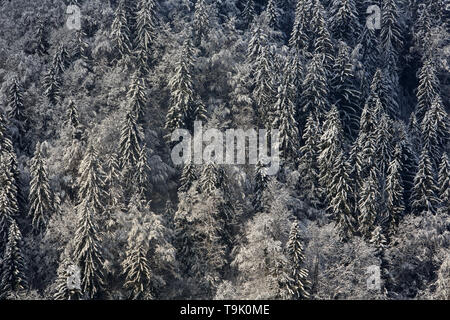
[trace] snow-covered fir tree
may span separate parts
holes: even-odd
[[[120,0],[116,9],[114,13],[114,19],[111,26],[111,37],[113,41],[115,49],[117,50],[119,59],[127,57],[130,54],[132,46],[130,37],[131,33],[127,18],[126,0]]]
[[[15,219],[11,219],[9,227],[7,241],[1,264],[2,268],[0,287],[1,298],[6,299],[11,294],[20,292],[28,289],[27,271],[26,262],[23,252],[23,244],[22,235]]]
[[[154,42],[156,37],[158,20],[157,13],[157,2],[154,0],[141,0],[137,2],[136,25],[137,32],[136,41],[137,42],[135,46],[138,51],[142,51],[146,58],[148,59],[152,53]],[[126,37],[122,35],[123,43],[126,41]],[[122,32],[127,32],[125,28],[122,28]]]
[[[358,219],[358,230],[363,237],[370,239],[374,230],[376,226],[375,223],[380,213],[380,194],[378,181],[378,174],[377,170],[374,166],[370,171],[369,175],[364,182],[360,191],[360,197],[358,203],[359,214]]]
[[[44,231],[50,217],[54,212],[54,198],[50,186],[44,157],[40,143],[37,143],[34,155],[31,161],[30,169],[31,177],[29,197],[30,208],[29,215],[32,219],[32,224],[34,232],[39,233]]]
[[[439,196],[441,203],[442,207],[446,210],[450,210],[450,166],[448,158],[447,153],[443,153],[441,162],[439,167],[438,178]]]
[[[389,232],[392,236],[396,232],[401,217],[403,216],[405,208],[404,201],[404,193],[403,180],[401,174],[401,169],[403,164],[401,157],[401,150],[400,146],[397,146],[394,151],[394,155],[389,165],[386,178],[385,189],[386,194],[387,198],[387,212],[389,219]]]
[[[358,37],[361,27],[359,23],[358,14],[355,1],[353,0],[345,0],[341,1],[337,0],[333,0],[330,9],[330,29],[335,39],[338,39],[344,41],[349,45],[353,45]]]
[[[104,173],[101,166],[100,166],[98,153],[91,144],[87,149],[85,154],[80,164],[79,171],[79,184],[78,201],[81,203],[85,203],[93,213],[98,215],[101,214],[104,208],[105,193],[104,178]]]
[[[294,222],[291,227],[289,235],[289,239],[287,243],[287,249],[292,265],[292,281],[289,285],[291,291],[292,290],[294,299],[306,299],[310,297],[309,291],[310,282],[308,279],[308,270],[303,266],[305,258],[303,246],[299,228],[298,222]]]
[[[13,123],[17,128],[18,132],[17,136],[19,140],[19,145],[22,146],[22,142],[25,134],[28,128],[28,117],[26,113],[25,104],[24,106],[23,90],[22,86],[18,79],[19,78],[15,78],[9,88],[7,96],[7,101],[8,115],[9,121]]]
[[[435,175],[427,149],[423,148],[419,163],[417,172],[414,181],[414,186],[412,196],[412,210],[414,214],[419,215],[424,214],[428,212],[435,213],[439,202],[437,196],[438,188],[435,179]]]
[[[436,71],[435,63],[431,57],[424,61],[422,66],[419,71],[418,76],[419,81],[417,91],[417,99],[416,116],[419,123],[421,123],[427,111],[430,109],[433,102],[440,91],[439,86],[439,79],[437,78]]]
[[[55,68],[51,67],[47,73],[45,75],[42,82],[43,83],[44,91],[44,95],[49,99],[50,103],[54,105],[59,102],[59,101],[61,97],[61,91],[62,81],[60,77],[60,76]]]

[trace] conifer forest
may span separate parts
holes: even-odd
[[[0,300],[446,300],[450,300],[450,70],[449,3],[443,0],[0,0]],[[230,143],[227,133],[236,132]],[[234,161],[244,154],[246,161]],[[173,136],[182,131],[182,140]],[[174,161],[182,155],[186,162]]]

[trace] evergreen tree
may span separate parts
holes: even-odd
[[[403,216],[405,208],[404,201],[404,193],[403,180],[401,174],[402,163],[401,154],[401,149],[399,145],[395,149],[394,156],[392,160],[389,165],[387,173],[385,188],[387,199],[387,213],[389,217],[389,231],[390,235],[396,234],[395,233],[401,217]]]
[[[130,203],[130,214],[134,215],[132,227],[128,234],[127,247],[125,260],[122,263],[123,274],[125,275],[125,282],[124,286],[130,290],[132,299],[151,299],[152,295],[150,291],[150,281],[152,280],[153,276],[147,256],[149,252],[149,239],[147,238],[149,226],[140,221],[138,213],[134,212],[135,209],[142,209],[142,206],[146,206],[145,201],[133,199]],[[138,201],[142,201],[136,206],[135,202]]]
[[[98,214],[102,213],[104,208],[103,203],[105,198],[104,173],[99,163],[98,153],[91,144],[87,149],[83,159],[80,164],[79,173],[79,187],[78,200],[85,203],[94,214]],[[82,210],[88,210],[87,208]]]
[[[320,130],[318,121],[313,114],[310,114],[307,119],[302,139],[304,143],[300,150],[301,155],[299,161],[300,185],[302,192],[301,194],[305,196],[307,201],[314,207],[318,207],[321,202],[322,196],[322,191],[319,182],[319,170],[318,163],[320,134]]]
[[[192,185],[193,181],[197,180],[197,174],[195,169],[195,165],[190,162],[191,163],[186,163],[183,167],[183,168],[180,180],[180,186],[178,190],[180,192],[187,192]]]
[[[450,166],[448,158],[447,153],[443,153],[442,158],[439,169],[438,177],[439,197],[444,210],[450,211]]]
[[[80,197],[83,201],[77,206],[78,216],[77,227],[74,239],[74,258],[81,271],[81,289],[88,299],[92,299],[99,296],[105,284],[105,280],[104,260],[100,242],[100,236],[97,224],[96,215],[92,200]]]
[[[342,145],[343,141],[343,133],[339,115],[337,108],[333,106],[330,111],[326,114],[325,121],[323,125],[323,132],[320,138],[319,147],[320,153],[318,159],[320,176],[319,180],[322,186],[329,196],[333,187],[331,183],[333,176],[334,161],[339,155],[343,149]],[[331,201],[330,197],[327,198]]]
[[[339,234],[342,240],[350,240],[356,231],[356,221],[353,215],[352,205],[353,201],[352,196],[353,191],[351,185],[349,174],[350,170],[347,162],[344,158],[343,152],[341,150],[336,158],[332,159],[334,167],[330,170],[332,170],[330,177],[328,192],[327,196],[329,200],[329,205],[328,209],[332,214],[337,223],[337,227],[339,231]]]
[[[369,96],[366,100],[374,100],[377,96],[380,100],[382,108],[381,111],[386,113],[390,116],[395,119],[399,112],[399,107],[398,102],[395,95],[392,91],[388,81],[387,80],[384,73],[381,69],[377,69],[374,75],[370,88],[370,92]]]
[[[448,116],[440,99],[441,98],[435,98],[432,103],[430,109],[426,112],[422,122],[422,139],[423,147],[426,148],[432,164],[433,168],[437,169],[441,158],[442,152],[444,151],[449,139],[449,125]]]
[[[25,111],[24,103],[23,98],[23,89],[17,78],[15,78],[12,83],[8,90],[7,97],[8,117],[11,122],[17,127],[18,131],[19,145],[22,145],[22,141],[27,130],[27,124],[28,120]]]
[[[196,45],[200,45],[202,40],[206,38],[210,30],[210,19],[208,7],[206,0],[198,0],[195,4],[195,9],[193,25],[193,31],[196,41]]]
[[[136,38],[137,42],[136,47],[138,51],[142,51],[144,55],[148,58],[152,51],[152,47],[154,43],[156,37],[157,29],[156,31],[157,19],[156,8],[157,2],[154,0],[140,0],[137,4],[136,22],[137,36]]]
[[[279,146],[283,157],[288,161],[297,161],[298,150],[299,146],[299,140],[298,125],[296,121],[295,107],[292,100],[293,96],[293,91],[287,66],[283,80],[281,85],[278,89],[277,100],[274,107],[274,111],[275,113],[273,122],[271,127],[280,131],[280,139]]]
[[[330,10],[330,29],[335,39],[338,39],[344,41],[349,45],[353,45],[358,36],[361,27],[360,27],[356,5],[354,0],[333,0]]]
[[[266,10],[265,10],[268,23],[269,27],[273,29],[273,30],[277,30],[279,25],[279,10],[277,0],[268,0]]]
[[[377,128],[375,130],[375,139],[376,143],[375,154],[375,163],[378,169],[381,176],[384,177],[386,176],[387,170],[392,157],[394,147],[393,142],[393,137],[394,133],[392,129],[393,123],[385,113],[381,114]]]
[[[345,43],[341,42],[339,46],[339,52],[334,65],[334,76],[331,81],[331,88],[332,88],[334,104],[338,107],[340,114],[344,132],[349,141],[355,140],[359,126],[359,118],[362,111],[359,106],[360,104],[361,94],[355,85],[356,81],[356,78],[353,71],[353,67],[350,55],[349,48]]]
[[[119,152],[121,163],[122,169],[130,170],[135,167],[139,159],[139,154],[144,135],[142,128],[137,122],[136,119],[131,110],[126,114],[124,122],[122,126],[120,139],[119,144]]]
[[[412,196],[412,209],[414,214],[419,215],[428,212],[435,213],[438,205],[438,200],[437,195],[438,189],[435,182],[434,174],[427,148],[423,148],[419,163],[418,170],[415,177],[414,182],[414,186]]]
[[[244,6],[242,12],[242,17],[244,22],[247,27],[251,24],[256,14],[255,7],[255,1],[253,0],[244,0]]]
[[[48,33],[47,33],[45,20],[41,18],[38,18],[37,26],[35,35],[36,43],[36,52],[41,56],[47,54],[48,49],[50,45],[49,46],[48,39]]]
[[[129,109],[132,113],[136,120],[138,124],[142,125],[144,121],[145,111],[147,105],[146,84],[145,79],[140,76],[138,72],[133,74],[128,92],[127,93],[127,98],[129,105]]]
[[[192,131],[193,129],[193,122],[197,120],[204,120],[204,114],[199,106],[196,96],[192,79],[192,75],[194,64],[194,53],[190,39],[185,39],[179,60],[176,64],[174,74],[169,81],[169,85],[171,90],[171,101],[169,110],[167,114],[165,127],[170,133],[174,130],[186,126],[185,128]]]
[[[212,194],[218,186],[219,184],[219,171],[215,164],[211,162],[207,164],[204,167],[200,176],[199,183],[199,191],[206,194]]]
[[[40,143],[38,143],[33,157],[31,160],[30,171],[31,177],[29,198],[30,206],[29,216],[32,217],[32,225],[35,233],[42,233],[45,229],[49,219],[54,210],[54,199],[50,187],[46,167],[44,161]]]
[[[324,67],[327,72],[327,76],[329,77],[332,71],[333,64],[334,58],[334,48],[328,26],[324,16],[324,9],[320,2],[316,0],[314,7],[313,14],[311,22],[313,26],[312,33],[315,37],[313,40],[313,44],[314,54],[323,54],[323,60],[322,60]]]
[[[136,164],[134,175],[134,186],[135,192],[141,199],[146,200],[151,187],[149,181],[149,175],[150,167],[148,166],[147,153],[147,148],[145,143],[140,149],[138,161]]]
[[[371,239],[372,233],[375,228],[375,221],[377,220],[379,213],[380,196],[378,180],[378,175],[377,171],[374,166],[370,171],[369,175],[363,184],[360,193],[360,198],[358,203],[359,215],[358,219],[359,229],[358,229],[362,236],[369,240]]]
[[[313,4],[311,0],[298,0],[296,5],[295,14],[295,19],[294,24],[289,42],[289,46],[298,52],[305,51],[309,51],[310,35],[310,21],[312,14]]]
[[[308,63],[306,74],[302,85],[301,114],[308,115],[312,113],[320,120],[324,117],[325,113],[329,110],[330,106],[329,99],[329,90],[327,82],[327,74],[323,62],[324,57],[320,54],[315,54],[309,64]],[[300,119],[301,128],[306,120],[304,119]]]
[[[361,45],[361,61],[364,67],[366,74],[370,86],[370,82],[373,78],[375,73],[380,66],[380,58],[381,54],[380,49],[380,45],[375,30],[370,29],[365,27],[362,32],[359,41]]]
[[[256,112],[260,122],[264,127],[269,128],[271,127],[273,119],[272,120],[271,108],[274,104],[276,98],[275,79],[274,71],[275,67],[273,63],[274,57],[270,47],[266,44],[264,42],[266,36],[264,35],[265,31],[261,30],[259,26],[256,26],[253,31],[248,50],[248,59],[253,56],[255,60],[250,60],[253,76],[252,82],[253,92],[253,98]]]
[[[52,69],[59,75],[63,74],[69,65],[69,54],[67,51],[66,47],[62,44],[60,45],[59,45],[53,57],[52,65]]]
[[[396,55],[401,51],[403,43],[402,30],[401,31],[399,11],[397,5],[396,0],[383,0],[382,5],[381,14],[382,12],[381,21],[381,26],[380,37],[382,46],[386,50],[392,47]]]
[[[119,54],[119,59],[127,57],[131,51],[131,32],[128,23],[127,17],[126,0],[120,0],[114,14],[114,19],[112,23],[111,32],[111,37],[115,46],[115,47]]]
[[[310,296],[309,289],[310,285],[310,281],[308,279],[308,270],[304,266],[305,256],[303,250],[302,240],[301,240],[299,227],[297,222],[293,222],[290,231],[289,235],[289,239],[287,243],[287,249],[291,264],[292,264],[292,280],[289,284],[289,289],[293,294],[294,299],[308,299]]]
[[[427,58],[424,62],[418,74],[419,82],[417,90],[417,99],[416,116],[419,123],[421,123],[426,113],[431,107],[434,100],[440,91],[439,89],[440,85],[436,74],[436,70],[434,62],[431,58]]]
[[[9,294],[18,292],[28,289],[28,283],[26,275],[26,269],[25,258],[22,251],[22,235],[15,220],[11,218],[11,222],[9,226],[8,237],[2,263],[2,273],[0,285],[1,298],[7,298]]]
[[[92,61],[89,49],[89,44],[85,41],[86,35],[86,34],[83,30],[79,30],[77,33],[76,38],[77,43],[76,52],[76,56],[80,59],[81,59],[83,67],[85,67],[88,71],[92,71]]]
[[[60,99],[61,97],[61,90],[62,82],[57,70],[52,67],[51,67],[47,73],[45,75],[43,79],[44,94],[49,100],[54,106]]]
[[[78,111],[78,109],[74,101],[73,100],[69,100],[68,106],[67,108],[65,124],[66,125],[71,129],[72,134],[72,138],[80,141],[82,138],[83,132],[82,127],[80,123]]]

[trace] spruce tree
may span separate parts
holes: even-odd
[[[291,264],[292,272],[291,276],[292,280],[288,283],[289,290],[292,294],[294,299],[308,299],[310,296],[309,290],[310,286],[310,282],[308,279],[308,270],[304,266],[305,257],[301,238],[298,224],[296,221],[292,223],[289,235],[289,239],[286,245]]]
[[[78,200],[85,203],[93,213],[98,215],[102,213],[104,208],[105,193],[104,178],[104,173],[99,163],[99,157],[97,152],[92,145],[89,145],[79,167],[79,185]]]
[[[370,240],[372,233],[375,228],[375,222],[379,215],[380,196],[378,178],[378,173],[375,167],[372,167],[369,174],[367,178],[363,183],[362,187],[360,191],[360,198],[358,202],[358,207],[359,211],[358,222],[359,227],[358,230],[362,236],[368,240]]]
[[[279,25],[279,10],[277,0],[268,0],[265,12],[266,12],[266,16],[269,27],[273,29],[273,30],[277,30]]]
[[[11,218],[11,222],[9,226],[8,237],[2,261],[2,269],[0,287],[1,298],[7,298],[9,294],[17,293],[28,289],[28,283],[26,273],[26,264],[22,249],[22,235],[15,220]]]
[[[438,189],[436,185],[433,168],[430,159],[427,148],[423,148],[420,159],[418,169],[414,181],[414,185],[412,195],[412,210],[414,214],[419,215],[428,212],[435,213],[438,206],[438,200],[437,195]]]
[[[147,238],[149,226],[139,221],[139,214],[133,211],[137,209],[142,211],[142,206],[146,206],[145,201],[138,198],[131,199],[129,213],[133,215],[138,215],[133,218],[133,224],[131,229],[128,234],[127,247],[125,260],[121,263],[123,272],[125,276],[125,287],[130,290],[131,298],[134,299],[151,299],[152,295],[150,289],[150,281],[152,280],[153,276],[147,256],[149,252],[149,239]],[[135,204],[140,201],[141,203]]]
[[[312,113],[310,114],[307,119],[303,135],[303,145],[300,149],[299,169],[300,177],[299,186],[302,191],[301,195],[304,195],[309,204],[317,208],[321,202],[322,196],[322,190],[319,181],[319,169],[318,164],[320,133],[319,123]]]
[[[53,57],[52,65],[52,69],[59,75],[63,74],[69,65],[69,54],[67,51],[66,47],[62,44],[60,45],[59,45]]]
[[[76,51],[76,55],[80,60],[81,58],[82,66],[85,68],[89,71],[92,71],[92,60],[89,48],[89,44],[85,41],[86,35],[86,34],[83,30],[79,30],[77,33],[76,38],[76,46],[77,44]]]
[[[127,17],[126,0],[120,0],[114,14],[114,19],[112,23],[111,32],[111,37],[113,41],[115,47],[119,55],[119,59],[127,57],[130,54],[132,45],[131,44],[131,32],[128,23]]]
[[[200,176],[199,183],[199,188],[200,192],[207,194],[212,194],[219,184],[219,170],[215,164],[211,162],[205,165]]]
[[[144,136],[142,127],[138,123],[133,113],[130,109],[126,115],[124,121],[122,125],[120,138],[119,145],[119,152],[121,163],[121,168],[124,169],[129,170],[135,167],[139,159],[139,155],[140,149]]]
[[[195,42],[197,46],[201,44],[202,40],[206,38],[210,30],[210,19],[208,7],[206,0],[198,0],[195,4],[195,8],[193,26],[193,31],[195,39]]]
[[[11,122],[17,127],[18,131],[19,145],[22,145],[22,140],[27,130],[27,123],[28,119],[25,113],[25,108],[23,98],[23,90],[22,86],[19,82],[18,78],[15,78],[12,83],[8,90],[7,97],[8,117]]]
[[[442,153],[445,149],[449,139],[449,122],[447,113],[440,98],[436,97],[432,102],[430,109],[426,112],[422,122],[422,143],[424,148],[426,148],[434,169],[438,168],[441,158]]]
[[[242,12],[242,18],[244,22],[247,27],[252,23],[254,18],[256,14],[255,7],[255,1],[253,0],[244,0],[244,6]]]
[[[387,200],[387,212],[389,219],[389,231],[390,235],[394,235],[397,229],[400,219],[403,215],[405,210],[404,199],[404,193],[403,180],[401,174],[402,164],[401,153],[401,149],[399,145],[395,149],[393,158],[389,165],[385,184]]]
[[[38,19],[36,31],[35,35],[36,47],[36,52],[41,56],[47,54],[48,49],[50,46],[48,42],[48,33],[46,29],[46,25],[45,20],[39,17],[38,18]]]
[[[375,30],[370,29],[365,27],[362,32],[359,41],[361,45],[361,55],[362,53],[361,61],[363,65],[366,72],[366,78],[370,80],[368,80],[368,85],[370,82],[373,78],[376,71],[380,66],[380,58],[381,54],[380,49],[380,45]]]
[[[67,247],[61,255],[61,260],[58,266],[57,271],[57,277],[55,281],[55,285],[53,295],[54,300],[80,300],[82,296],[81,287],[81,275],[78,271],[78,266],[75,265]]]
[[[180,180],[180,185],[178,191],[181,192],[187,192],[192,185],[193,181],[197,180],[197,175],[195,167],[195,165],[190,162],[191,163],[188,163],[184,164]]]
[[[314,4],[313,12],[311,20],[312,28],[311,32],[314,36],[312,45],[313,45],[314,54],[322,54],[323,56],[322,60],[324,67],[327,72],[327,77],[331,74],[334,61],[334,48],[326,19],[325,20],[324,13],[325,11],[320,1],[316,0]]]
[[[329,90],[327,80],[327,73],[323,63],[324,56],[320,54],[315,54],[309,64],[308,63],[306,74],[302,86],[301,109],[301,114],[307,115],[312,114],[320,120],[324,117],[325,113],[330,109],[329,94]],[[300,124],[302,128],[306,120],[300,118]]]
[[[310,21],[312,13],[313,4],[311,0],[298,0],[296,5],[295,14],[295,19],[290,39],[289,40],[289,46],[298,52],[309,51],[310,47],[309,45],[310,41]]]
[[[147,106],[146,83],[144,78],[140,76],[141,75],[137,72],[133,74],[128,92],[127,91],[128,108],[132,113],[136,120],[138,124],[142,125],[144,121],[145,111]]]
[[[44,162],[42,151],[40,143],[38,143],[33,157],[31,160],[30,171],[31,177],[29,197],[30,206],[29,215],[32,219],[32,225],[35,233],[42,233],[45,229],[50,217],[54,211],[54,198],[50,188],[46,166]]]
[[[349,175],[350,169],[342,151],[340,151],[336,158],[332,159],[333,163],[333,167],[331,172],[327,196],[329,200],[329,205],[328,209],[331,213],[336,221],[339,234],[341,239],[345,241],[351,239],[356,231],[356,221],[353,215],[353,207],[352,209],[353,201],[353,192]]]
[[[199,112],[198,100],[195,93],[192,78],[194,63],[194,53],[190,39],[186,38],[180,55],[175,67],[175,72],[168,82],[171,90],[171,100],[169,110],[167,114],[165,127],[170,133],[174,130],[186,126],[185,128],[192,131],[193,129],[193,122],[197,120],[204,120],[204,116],[203,112]]]
[[[44,91],[44,95],[49,99],[50,103],[54,105],[58,103],[61,97],[61,90],[62,82],[60,77],[56,69],[52,67],[51,67],[48,72],[44,75],[43,82]]]
[[[137,42],[136,47],[138,51],[142,51],[147,58],[151,55],[157,31],[156,29],[157,23],[157,18],[156,9],[157,2],[154,0],[140,0],[137,4],[136,23],[137,35],[136,40]]]
[[[392,46],[395,53],[396,54],[400,53],[403,43],[402,30],[400,24],[400,18],[399,11],[397,5],[396,0],[383,0],[382,3],[381,14],[382,12],[381,21],[381,26],[380,37],[382,46],[386,50]]]
[[[360,26],[358,18],[358,13],[355,2],[354,0],[333,0],[331,5],[330,12],[330,29],[335,39],[345,41],[349,45],[354,45],[357,38],[359,34],[361,26]]]
[[[450,166],[448,158],[447,153],[443,153],[442,158],[439,169],[438,178],[439,196],[441,203],[442,207],[450,213]]]
[[[351,141],[356,138],[359,125],[359,118],[362,111],[360,105],[361,94],[355,85],[357,81],[353,71],[353,67],[350,54],[349,47],[344,43],[340,41],[339,48],[339,52],[333,68],[334,72],[334,75],[331,81],[331,90],[333,94],[333,102],[338,107],[345,135]]]
[[[97,298],[103,289],[105,282],[105,278],[104,261],[97,222],[98,217],[95,211],[92,199],[88,199],[80,197],[83,201],[77,206],[78,218],[74,242],[74,258],[81,271],[81,290],[88,299]]]
[[[279,145],[282,155],[286,161],[292,161],[297,162],[299,145],[300,145],[299,140],[298,125],[296,121],[296,113],[295,106],[292,100],[293,98],[293,89],[290,80],[288,69],[285,69],[285,74],[281,86],[279,87],[275,105],[273,109],[275,113],[273,122],[271,127],[274,129],[278,129],[280,134],[280,140]]]
[[[343,150],[343,133],[339,114],[337,109],[334,105],[326,115],[323,127],[323,132],[320,138],[319,147],[320,153],[318,159],[320,176],[319,180],[321,185],[329,196],[332,187],[331,183],[333,176],[334,161]]]
[[[140,199],[147,200],[147,196],[150,190],[149,176],[150,168],[148,165],[147,152],[147,148],[145,144],[140,148],[139,157],[137,162],[134,174],[134,181],[133,185],[135,192],[140,198]]]
[[[436,74],[436,69],[435,64],[432,58],[427,58],[424,62],[418,74],[419,82],[417,90],[417,99],[416,116],[419,123],[421,123],[426,113],[431,107],[434,100],[440,91],[440,86],[439,81]]]

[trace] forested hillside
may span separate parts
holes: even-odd
[[[449,12],[443,0],[7,0],[0,0],[0,299],[450,299],[450,168],[449,157],[450,63]],[[203,128],[279,130],[281,162],[277,174],[268,174],[267,163],[224,164],[215,162],[175,164],[172,160],[172,132],[177,129],[194,130],[194,122],[202,121]]]

